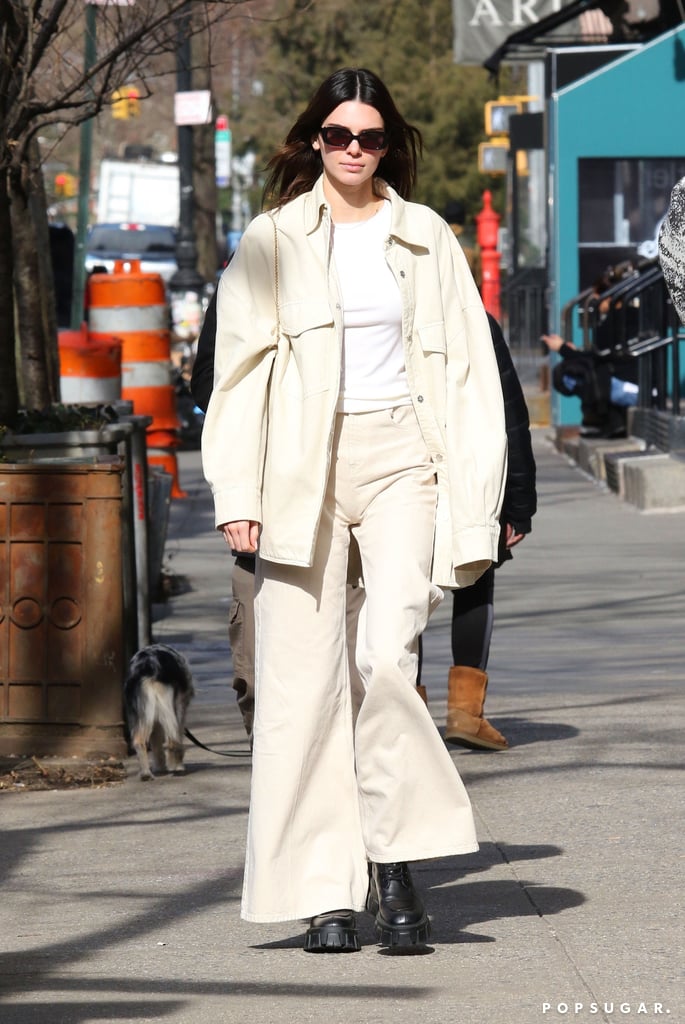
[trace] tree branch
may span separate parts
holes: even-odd
[[[45,17],[42,13],[42,2],[10,0],[16,31],[12,34],[4,25],[0,40],[0,81],[7,86],[3,89],[4,103],[0,100],[0,169],[19,166],[25,162],[28,144],[45,125],[56,121],[60,111],[66,124],[76,125],[93,117],[111,102],[111,91],[133,75],[142,79],[150,77],[149,61],[175,49],[177,41],[178,17],[187,8],[187,0],[170,0],[162,6],[154,0],[139,0],[135,8],[98,8],[98,34],[104,37],[104,50],[89,69],[69,57],[69,49],[82,35],[84,0],[56,0]],[[209,0],[204,4],[195,3],[194,19],[188,31],[194,35],[225,17],[233,10],[249,4],[251,0]]]

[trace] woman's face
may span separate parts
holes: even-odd
[[[365,148],[378,143],[378,135],[364,136],[360,139],[350,139],[347,145],[328,145],[319,131],[312,143],[314,149],[321,152],[325,176],[338,186],[345,188],[357,188],[371,181],[383,156],[387,153],[387,144],[380,150]],[[330,112],[323,123],[322,128],[341,128],[356,136],[364,132],[382,132],[384,128],[383,120],[380,114],[374,107],[356,100],[344,102]]]

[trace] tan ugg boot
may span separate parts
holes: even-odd
[[[427,693],[425,685],[421,684],[416,684],[416,689],[422,699],[426,705],[426,707],[428,703],[427,698]]]
[[[482,716],[488,681],[487,673],[475,668],[464,666],[454,666],[450,669],[448,685],[447,722],[444,739],[453,743],[473,749],[503,750],[508,747],[507,740]]]

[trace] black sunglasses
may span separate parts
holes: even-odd
[[[387,133],[381,129],[373,129],[365,130],[356,135],[346,128],[334,126],[320,127],[320,134],[325,144],[335,149],[347,149],[354,140],[358,142],[361,149],[367,151],[379,151],[385,148],[387,144]]]

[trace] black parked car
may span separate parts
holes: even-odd
[[[174,227],[163,225],[153,225],[137,223],[102,223],[91,226],[87,234],[85,265],[87,274],[99,267],[109,272],[113,272],[115,260],[140,260],[142,273],[159,273],[167,284],[177,269],[176,255],[177,233]]]

